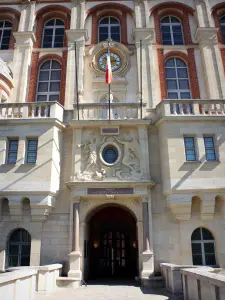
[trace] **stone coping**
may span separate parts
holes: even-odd
[[[216,286],[225,288],[225,276],[213,272],[213,268],[209,268],[205,267],[205,269],[201,268],[194,269],[185,269],[181,270],[181,273],[188,276],[194,277],[197,279],[208,281],[210,283],[211,283]]]
[[[6,270],[12,271],[21,270],[19,271],[24,271],[28,269],[30,270],[45,271],[49,271],[58,270],[62,268],[62,264],[49,264],[51,265],[37,266],[33,266],[17,267],[13,267]]]
[[[185,265],[179,265],[167,263],[160,263],[160,266],[163,267],[169,268],[169,269],[174,270],[189,269],[187,268],[197,269],[195,268],[200,269],[209,269],[209,267],[201,266]],[[212,271],[215,269],[211,268]]]
[[[0,285],[8,282],[13,281],[24,278],[32,276],[37,274],[37,270],[33,269],[25,270],[18,270],[18,268],[15,272],[11,272],[1,273],[0,276]]]

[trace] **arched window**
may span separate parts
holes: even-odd
[[[168,99],[190,99],[191,97],[188,69],[187,65],[185,61],[181,59],[176,57],[172,57],[167,60],[165,64],[166,77],[167,89],[167,93]]]
[[[214,266],[216,265],[215,250],[215,242],[213,236],[210,231],[204,228],[197,228],[192,234],[191,238],[192,248],[193,265],[201,265]]]
[[[60,92],[61,70],[61,65],[58,61],[54,60],[48,60],[41,64],[39,71],[37,90],[37,101],[59,101]]]
[[[112,17],[104,17],[99,21],[98,30],[99,42],[106,40],[108,38],[110,38],[115,41],[120,42],[120,24],[118,20],[116,18]]]
[[[222,31],[223,40],[225,43],[225,16],[222,16],[220,19],[221,33]]]
[[[47,21],[44,26],[43,33],[42,47],[45,48],[58,48],[63,47],[64,35],[65,28],[64,27],[64,22],[58,19],[52,19],[48,21]]]
[[[30,258],[31,238],[29,232],[24,229],[18,229],[14,231],[13,231],[9,238],[8,245],[8,267],[25,266],[29,266],[30,262]]]
[[[183,45],[184,43],[182,27],[180,20],[175,17],[171,16],[166,16],[161,19],[161,27],[162,39],[162,43],[165,45]]]
[[[6,50],[9,48],[10,36],[11,38],[12,24],[10,22],[6,21],[0,21],[0,50]]]

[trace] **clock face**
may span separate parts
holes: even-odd
[[[110,54],[111,64],[112,71],[115,71],[119,69],[121,65],[121,59],[119,55],[115,53],[111,52]],[[108,53],[106,53],[108,52],[104,53],[100,56],[99,61],[99,67],[102,69],[100,70],[106,71],[107,59],[107,57]]]

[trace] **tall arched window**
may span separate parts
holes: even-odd
[[[58,61],[54,60],[48,60],[41,64],[39,71],[37,90],[37,101],[59,101],[60,93],[61,70],[61,65]]]
[[[59,19],[52,19],[48,21],[47,21],[44,26],[43,33],[42,47],[45,48],[58,48],[63,47],[64,35],[65,28],[64,27],[64,22]]]
[[[118,20],[114,17],[104,17],[99,21],[98,30],[99,42],[106,40],[108,38],[110,38],[115,41],[120,42],[120,24]]]
[[[8,245],[8,267],[25,266],[29,266],[30,262],[30,255],[31,241],[31,237],[28,231],[25,230],[20,228],[12,232],[12,233],[9,238]]]
[[[173,16],[166,16],[161,19],[161,25],[162,39],[162,43],[165,45],[183,45],[184,43],[182,26],[180,20],[177,18]]]
[[[225,43],[225,16],[222,16],[220,19],[221,33],[222,31],[223,40]]]
[[[11,38],[12,24],[10,22],[6,21],[0,21],[0,50],[6,50],[9,48],[10,36]]]
[[[191,238],[192,248],[193,265],[203,265],[214,266],[216,265],[215,250],[215,242],[213,236],[210,231],[204,228],[198,228],[193,231]]]
[[[165,64],[166,77],[167,89],[167,93],[168,99],[190,99],[191,95],[189,79],[188,69],[187,65],[185,61],[181,59],[176,57],[172,57],[167,60]]]

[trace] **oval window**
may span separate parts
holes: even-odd
[[[116,147],[112,145],[108,145],[103,149],[102,153],[102,157],[105,162],[109,164],[113,164],[117,161],[118,157],[119,156],[118,151]]]

